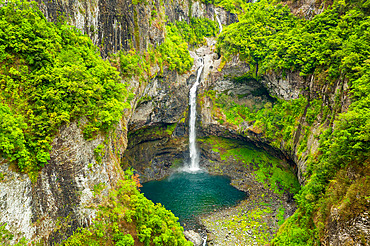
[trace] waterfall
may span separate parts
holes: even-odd
[[[189,95],[190,114],[189,127],[189,139],[190,161],[191,159],[189,170],[192,171],[196,171],[200,170],[199,165],[199,156],[196,144],[196,130],[195,126],[196,120],[196,96],[197,88],[200,82],[200,78],[203,68],[204,64],[202,58],[198,58],[201,62],[201,64],[198,69],[196,81],[192,87],[191,87]]]
[[[219,26],[219,35],[222,31],[222,26],[220,18],[219,18],[217,13],[215,9],[216,20],[217,19]]]

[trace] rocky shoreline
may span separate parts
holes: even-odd
[[[220,172],[222,163],[217,163],[213,162],[211,167],[208,160],[208,169],[211,174],[222,174],[231,177],[231,184],[235,187],[249,194],[248,198],[242,201],[236,206],[227,208],[204,215],[200,219],[201,223],[205,226],[207,234],[207,245],[218,245],[222,246],[233,245],[264,245],[268,243],[276,232],[285,219],[293,214],[296,208],[296,204],[292,198],[292,194],[285,193],[279,194],[255,180],[252,173],[245,169],[241,163],[235,162],[231,165],[238,168],[225,168],[225,172]],[[213,169],[217,166],[217,170]]]

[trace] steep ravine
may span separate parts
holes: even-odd
[[[242,140],[248,142],[252,142],[257,146],[264,149],[278,157],[287,161],[294,170],[302,186],[306,181],[304,175],[308,157],[317,155],[320,135],[327,129],[333,128],[333,120],[340,112],[346,112],[350,104],[350,92],[347,78],[341,76],[327,84],[322,82],[319,74],[309,75],[305,77],[299,76],[299,72],[288,72],[284,74],[277,72],[270,72],[263,74],[260,81],[242,78],[241,84],[239,78],[250,69],[248,65],[240,61],[237,57],[233,57],[228,63],[222,64],[219,70],[214,69],[210,74],[204,75],[203,84],[200,88],[199,97],[200,119],[198,123],[200,136],[206,137],[210,135]],[[223,99],[223,103],[234,102],[239,105],[246,106],[254,105],[261,108],[271,99],[268,94],[287,101],[304,97],[307,101],[303,107],[303,112],[299,117],[297,126],[292,133],[292,137],[278,142],[273,142],[264,135],[263,131],[254,126],[255,122],[243,121],[236,124],[228,122],[228,114],[221,108],[219,99]],[[369,237],[368,210],[361,210],[350,216],[351,211],[347,211],[339,206],[332,205],[327,211],[327,218],[324,225],[319,223],[315,226],[325,227],[321,230],[320,240],[323,245],[367,244]],[[235,235],[220,221],[229,222],[226,218],[235,219],[245,213],[248,206],[244,205],[237,213],[231,210],[230,214],[216,213],[207,227],[212,227],[212,220],[216,220],[222,228],[215,228],[214,234],[220,237],[215,239],[216,244],[223,240],[228,241]],[[348,167],[338,173],[339,178],[331,182],[330,189],[340,189],[340,183],[347,179],[348,184],[353,184],[347,194],[353,196],[357,178],[364,180],[367,171]],[[308,5],[310,9],[308,18],[312,18],[313,13],[319,14],[324,9],[324,5],[320,5],[320,10],[316,9],[312,1],[297,1],[297,7],[303,8]],[[330,110],[329,115],[322,111],[318,112],[312,120],[310,113],[316,100],[321,100],[323,106]],[[211,163],[208,167],[211,171],[214,165],[215,173],[230,174],[231,167]],[[219,161],[217,151],[209,151],[209,146],[202,148],[207,158],[212,157]],[[249,243],[256,243],[252,230],[246,234],[251,234]],[[314,219],[314,223],[323,215],[319,211]],[[212,67],[216,66],[222,61],[215,59]],[[238,165],[234,164],[235,169],[239,172],[244,172],[237,169]],[[369,204],[368,199],[363,204]],[[247,180],[244,176],[241,180]],[[348,191],[342,190],[344,194]],[[206,218],[204,223],[208,223]]]
[[[134,77],[129,84],[136,96],[132,102],[132,110],[128,110],[125,118],[119,124],[114,135],[109,138],[102,135],[91,141],[85,140],[76,122],[60,127],[58,136],[53,140],[50,163],[41,171],[37,182],[32,184],[27,175],[16,173],[5,161],[1,160],[0,171],[5,177],[0,182],[0,223],[7,222],[11,231],[16,232],[15,239],[23,237],[34,240],[42,239],[46,244],[52,244],[71,235],[77,227],[89,225],[96,212],[88,206],[100,203],[100,197],[94,195],[94,189],[102,189],[102,195],[106,195],[108,191],[122,176],[122,168],[133,166],[141,176],[141,182],[162,178],[181,165],[188,157],[188,92],[195,80],[197,63],[191,71],[182,75],[166,69],[163,73],[143,82]],[[260,238],[256,235],[266,235],[267,241],[280,225],[277,217],[286,218],[294,212],[295,206],[291,193],[277,194],[266,184],[256,181],[254,173],[257,169],[252,164],[248,165],[233,155],[223,156],[224,152],[238,149],[235,144],[250,144],[272,158],[278,158],[282,169],[292,171],[303,185],[305,180],[301,174],[305,171],[307,154],[316,152],[318,147],[318,136],[326,125],[320,115],[311,128],[309,135],[305,136],[304,127],[308,125],[304,114],[300,119],[300,124],[293,137],[295,149],[290,148],[291,143],[282,141],[279,146],[273,145],[249,122],[231,124],[226,121],[226,116],[216,105],[215,96],[226,95],[224,99],[261,109],[267,102],[273,102],[272,95],[285,100],[295,99],[302,95],[312,99],[322,96],[324,103],[334,108],[337,99],[340,103],[339,113],[347,110],[349,104],[348,87],[346,79],[338,79],[331,87],[315,84],[314,75],[303,78],[296,73],[280,74],[272,72],[264,75],[261,81],[249,80],[240,83],[232,78],[237,78],[249,71],[249,66],[235,57],[225,64],[221,63],[219,55],[214,52],[214,39],[208,39],[208,45],[191,52],[192,58],[204,57],[205,64],[198,96],[198,129],[202,163],[211,173],[227,175],[233,177],[233,185],[249,193],[251,199],[242,203],[237,207],[217,212],[202,219],[210,234],[209,241],[216,245],[227,245],[226,241],[230,243],[258,244]],[[91,2],[44,2],[39,5],[49,20],[56,20],[60,12],[70,16],[70,22],[90,36],[95,44],[99,45],[103,56],[121,49],[129,49],[130,39],[137,50],[145,50],[149,44],[155,47],[163,41],[164,33],[157,25],[149,21],[154,7],[161,8],[158,2],[134,5],[124,2],[105,1]],[[170,21],[188,19],[189,15],[214,19],[214,6],[196,2],[189,6],[188,2],[166,1],[164,10]],[[346,222],[337,220],[333,209],[332,229],[328,238],[338,246],[354,234],[368,231],[368,213]],[[301,8],[308,19],[325,7],[311,1],[289,1],[290,6]],[[264,210],[260,224],[264,234],[259,230],[239,230],[254,215],[249,212]],[[235,21],[235,16],[219,8],[221,20],[225,24]],[[97,163],[95,149],[101,144],[105,144],[101,163]],[[298,143],[307,140],[307,147],[303,153],[298,151]],[[258,204],[271,202],[270,210]],[[156,67],[151,70],[158,72],[160,68]],[[240,237],[239,232],[247,236]]]
[[[221,64],[221,60],[212,50],[210,42],[208,46],[197,50],[197,54],[205,55],[205,70],[202,77],[202,84],[199,89],[198,106],[199,112],[198,131],[201,139],[199,143],[202,150],[203,164],[213,173],[231,175],[234,179],[234,184],[241,189],[256,192],[256,197],[265,196],[266,190],[248,189],[254,186],[258,187],[257,183],[249,183],[248,179],[237,175],[250,172],[231,160],[232,165],[227,165],[220,157],[217,151],[210,150],[209,146],[203,144],[203,139],[207,140],[209,136],[217,136],[223,138],[240,140],[251,143],[286,162],[286,167],[292,169],[297,176],[301,184],[305,184],[305,177],[301,174],[305,173],[307,157],[316,153],[319,145],[318,137],[329,125],[331,118],[319,113],[313,124],[308,122],[306,114],[312,100],[321,98],[324,104],[337,113],[346,111],[350,103],[348,92],[348,87],[346,79],[340,78],[330,85],[316,84],[315,75],[311,75],[304,78],[294,72],[283,75],[272,71],[264,75],[260,81],[241,78],[250,70],[249,66],[235,57],[225,64]],[[296,99],[303,96],[309,99],[303,114],[299,117],[299,124],[292,137],[289,141],[281,141],[279,145],[273,144],[263,134],[260,130],[253,127],[253,122],[241,122],[237,124],[231,124],[227,122],[227,116],[215,101],[215,96],[242,105],[263,108],[266,103],[274,103],[272,96],[285,100]],[[183,111],[181,120],[172,125],[165,125],[167,134],[152,134],[148,128],[143,130],[142,147],[133,148],[131,160],[137,159],[138,150],[143,150],[151,154],[153,158],[146,159],[142,164],[151,163],[145,171],[139,171],[144,181],[163,177],[171,172],[171,168],[177,168],[186,159],[187,147],[186,135],[187,131],[187,111]],[[213,239],[216,244],[233,237],[226,226],[216,229],[212,227],[212,221],[218,220],[227,221],[226,217],[232,220],[237,213],[231,209],[229,214],[223,212],[215,213],[214,217],[205,218],[204,223],[208,223],[211,232],[221,238]],[[295,206],[290,204],[292,196],[288,194],[282,197],[276,197],[272,192],[266,198],[286,202],[284,217],[291,215]],[[355,227],[361,227],[360,234],[367,230],[367,226],[363,223],[352,222],[356,224],[352,229],[346,229],[341,225],[331,232],[331,238],[337,238],[339,231],[349,231],[354,234]],[[166,143],[159,148],[157,144],[154,148],[149,147],[152,136]],[[260,233],[259,231],[249,232],[246,241],[257,243],[254,233]],[[244,204],[240,211],[246,212],[255,209]],[[277,215],[272,212],[267,220],[274,221]],[[344,241],[352,239],[349,234],[338,240]],[[133,139],[137,140],[142,137],[133,132]],[[353,221],[360,221],[367,216],[363,215]],[[299,147],[302,143],[307,144],[303,151]],[[277,228],[278,224],[274,226],[270,224],[270,228]],[[179,144],[180,148],[174,147],[174,143]],[[145,170],[141,166],[138,170]],[[243,79],[241,84],[238,78]],[[131,155],[129,150],[126,155]],[[211,158],[211,162],[205,161]],[[288,206],[293,206],[290,210]]]

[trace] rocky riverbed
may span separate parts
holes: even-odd
[[[273,235],[286,218],[294,212],[295,208],[294,202],[287,202],[283,197],[272,194],[263,189],[258,189],[261,187],[256,187],[256,191],[251,194],[248,199],[241,202],[236,206],[220,210],[207,215],[202,216],[201,223],[205,226],[207,234],[207,241],[208,245],[220,245],[224,246],[228,245],[232,246],[237,245],[265,245],[271,240]]]

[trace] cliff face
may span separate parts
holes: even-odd
[[[282,1],[285,2],[291,9],[294,15],[303,17],[307,19],[311,19],[316,15],[322,13],[325,9],[327,7],[331,4],[329,1],[313,0],[294,0],[292,1],[290,0],[286,1]]]
[[[80,1],[76,0],[66,1],[37,1],[41,10],[49,21],[65,21],[81,30],[84,33],[90,36],[94,43],[100,47],[103,56],[107,56],[108,52],[115,52],[121,48],[128,49],[131,38],[136,39],[133,35],[135,27],[134,16],[134,8],[135,10],[136,16],[138,11],[144,12],[146,10],[138,7],[138,6],[133,5],[128,1],[99,1]],[[147,22],[139,22],[143,23],[147,24]]]
[[[167,174],[167,170],[172,164],[173,160],[183,158],[184,152],[186,148],[186,137],[187,129],[185,117],[187,116],[188,100],[188,93],[190,86],[194,83],[196,70],[196,64],[191,71],[180,76],[174,71],[165,70],[162,75],[158,75],[151,79],[144,87],[128,125],[129,135],[130,140],[122,161],[124,167],[132,167],[141,174],[141,181],[161,178]]]
[[[123,151],[126,144],[126,132],[122,130],[122,123],[117,129],[115,137],[107,139],[102,135],[91,141],[86,141],[76,123],[61,128],[58,135],[52,143],[51,160],[40,173],[36,183],[32,183],[27,175],[14,172],[8,164],[0,165],[1,171],[5,177],[0,183],[0,196],[2,200],[0,214],[0,223],[7,222],[11,232],[17,232],[15,240],[24,237],[28,239],[37,240],[41,239],[49,244],[65,239],[78,227],[89,225],[96,212],[88,207],[99,202],[101,197],[96,193],[107,195],[110,188],[115,185],[118,179],[122,179],[122,172],[119,165],[119,158]],[[99,164],[96,160],[96,154],[94,150],[105,141],[109,141],[100,155],[102,160]]]
[[[76,27],[89,36],[93,41],[95,45],[99,46],[102,56],[106,58],[109,53],[115,53],[122,49],[127,50],[133,47],[139,50],[146,50],[149,45],[156,47],[164,41],[164,31],[161,27],[161,22],[181,20],[189,21],[189,17],[205,17],[210,19],[214,19],[214,6],[210,4],[206,5],[200,2],[176,0],[173,1],[169,0],[162,2],[158,0],[154,1],[139,1],[135,3],[129,0],[96,0],[80,1],[76,0],[62,1],[55,0],[51,1],[41,0],[37,0],[40,8],[48,20],[53,22],[64,21]],[[236,21],[236,16],[221,9],[223,24],[229,24]],[[166,21],[164,15],[159,18],[154,18],[157,14],[162,15],[163,12],[168,18]]]
[[[288,74],[285,76],[271,72],[265,75],[264,75],[261,82],[268,88],[271,94],[285,100],[296,99],[300,96],[303,96],[309,99],[305,111],[299,120],[300,123],[297,130],[293,133],[294,145],[293,150],[286,141],[282,141],[279,148],[285,152],[298,166],[298,177],[303,185],[304,179],[302,176],[306,169],[306,165],[305,163],[309,154],[314,155],[318,151],[319,144],[317,136],[321,134],[325,128],[329,127],[330,117],[326,119],[322,114],[318,114],[312,126],[308,123],[306,118],[307,110],[310,106],[310,102],[315,99],[321,99],[325,105],[337,114],[342,112],[346,112],[350,103],[349,92],[349,88],[346,79],[340,78],[332,85],[327,84],[321,85],[316,80],[315,75],[311,75],[304,78],[300,76],[298,72]],[[307,140],[307,148],[303,153],[299,153],[299,143]],[[309,127],[310,129],[308,136],[306,136],[306,140],[304,140],[305,134],[304,127]]]

